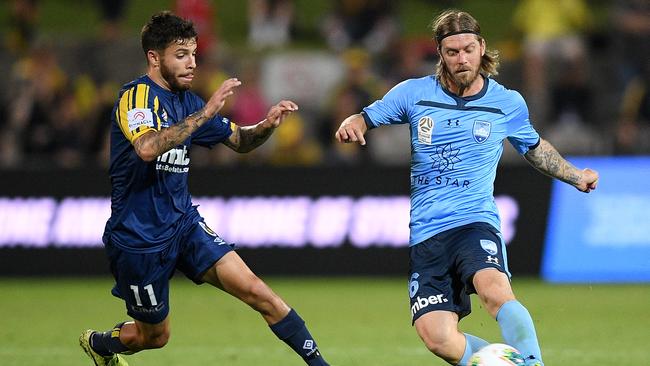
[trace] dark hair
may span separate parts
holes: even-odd
[[[143,26],[141,33],[141,40],[142,48],[145,54],[150,50],[162,51],[173,42],[188,40],[194,38],[198,38],[197,33],[192,22],[181,18],[169,11],[162,11],[152,16],[148,23]]]
[[[432,28],[434,36],[438,43],[438,51],[441,47],[441,41],[448,36],[455,34],[466,33],[475,34],[479,41],[485,41],[480,33],[480,26],[477,20],[468,13],[463,11],[452,9],[443,12],[435,18],[432,24]],[[498,75],[499,57],[498,52],[494,50],[488,50],[486,46],[486,50],[481,60],[480,71],[487,76]],[[440,79],[450,79],[448,72],[444,66],[444,62],[441,54],[436,70],[436,76]]]

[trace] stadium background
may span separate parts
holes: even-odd
[[[107,111],[114,101],[117,86],[144,72],[138,41],[139,27],[154,12],[164,8],[186,11],[205,27],[197,90],[206,93],[227,76],[237,76],[249,86],[223,110],[241,124],[256,122],[269,103],[285,96],[298,100],[302,113],[287,122],[263,149],[239,157],[222,148],[192,151],[191,189],[193,196],[231,203],[235,200],[307,199],[312,208],[322,199],[339,199],[352,204],[346,213],[385,212],[408,197],[408,141],[403,128],[372,131],[367,149],[334,144],[331,137],[342,116],[355,112],[403,78],[430,73],[437,59],[427,26],[436,12],[450,5],[465,9],[477,16],[490,46],[501,50],[502,66],[499,81],[525,94],[537,129],[575,162],[605,170],[600,189],[588,196],[552,184],[506,147],[494,189],[513,220],[508,248],[515,289],[534,315],[548,364],[650,365],[650,354],[644,347],[649,339],[650,221],[644,211],[650,198],[642,183],[650,178],[649,100],[648,28],[629,29],[631,12],[648,18],[648,5],[642,1],[550,1],[553,5],[586,6],[571,19],[538,17],[519,8],[536,1],[281,1],[268,3],[291,4],[288,39],[255,21],[255,9],[267,1],[127,1],[15,0],[0,4],[2,43],[0,64],[5,72],[0,93],[0,315],[0,357],[5,365],[86,364],[75,344],[77,332],[91,325],[104,329],[123,316],[120,302],[108,295],[111,282],[99,238],[85,241],[70,234],[62,239],[59,221],[65,206],[71,213],[63,227],[73,233],[82,226],[102,227],[106,217],[84,217],[83,206],[64,205],[108,197],[105,140]],[[368,240],[354,236],[352,221],[346,222],[346,235],[328,245],[317,245],[308,238],[295,242],[270,236],[241,243],[239,251],[248,264],[304,315],[334,365],[443,364],[429,356],[408,323],[406,285],[407,258],[403,230],[381,231],[399,219],[356,228],[378,233]],[[298,364],[291,353],[278,345],[252,312],[223,295],[175,279],[172,288],[174,335],[165,350],[134,356],[133,365],[207,364]],[[538,69],[525,41],[544,33],[544,27],[527,26],[536,22],[563,25],[560,32],[548,37],[547,67]],[[330,22],[337,17],[376,27],[381,37],[364,42],[362,36],[350,31],[358,40],[346,46]],[[475,314],[464,322],[465,328],[494,341],[500,339],[495,324],[475,305]],[[217,232],[234,232],[235,221],[211,223]],[[566,42],[585,54],[556,52]],[[50,207],[50,216],[44,218],[33,207]],[[372,13],[355,13],[355,6],[368,6]],[[598,229],[599,238],[583,234]],[[33,205],[37,200],[46,200],[46,206]],[[338,220],[323,220],[325,226]]]

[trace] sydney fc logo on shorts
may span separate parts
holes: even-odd
[[[473,136],[476,142],[482,143],[488,139],[491,133],[491,123],[486,121],[482,121],[476,120],[473,126]]]
[[[496,243],[490,240],[481,239],[480,242],[481,247],[488,253],[492,255],[496,255],[498,251]]]

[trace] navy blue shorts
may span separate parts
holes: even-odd
[[[442,310],[454,312],[462,318],[471,312],[470,294],[476,292],[472,283],[473,277],[476,272],[487,268],[495,268],[511,277],[507,267],[507,256],[504,242],[499,232],[490,224],[478,222],[451,229],[438,234],[420,243],[410,247],[410,273],[409,288],[412,322],[425,313],[436,310]]]
[[[169,281],[177,268],[197,284],[202,283],[201,278],[210,267],[233,248],[213,232],[204,222],[200,221],[190,226],[180,235],[173,239],[169,246],[162,251],[150,253],[136,253],[128,252],[114,245],[107,244],[106,249],[110,262],[111,271],[116,281],[112,294],[124,300],[126,304],[127,314],[137,320],[151,324],[155,324],[164,320],[169,312]]]

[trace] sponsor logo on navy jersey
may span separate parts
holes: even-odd
[[[146,108],[135,108],[127,111],[128,128],[131,132],[136,131],[138,127],[143,126],[154,127],[153,115],[150,109]]]
[[[187,148],[184,144],[182,148],[177,148],[171,149],[160,156],[157,159],[156,169],[159,170],[166,171],[174,173],[187,173],[189,170],[189,166],[190,160]]]

